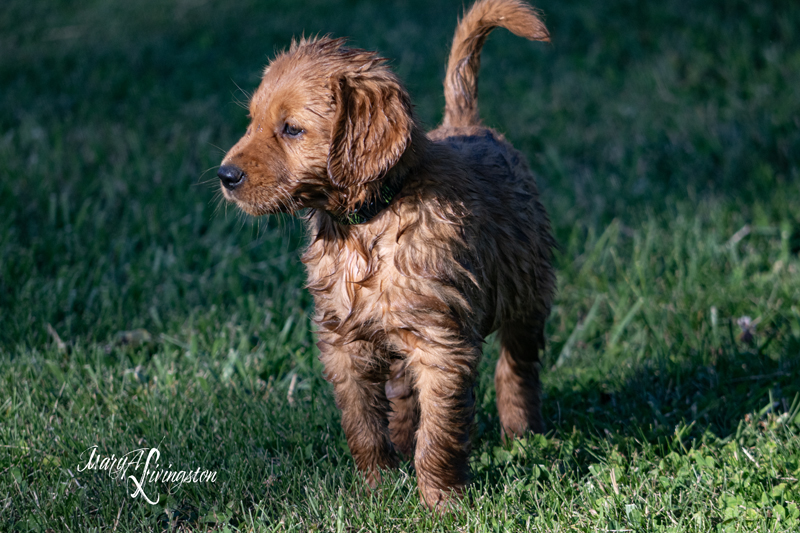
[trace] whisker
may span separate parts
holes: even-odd
[[[241,233],[244,228],[245,224],[247,220],[247,214],[240,210],[238,210],[237,215],[238,220],[239,224],[237,230],[237,235]]]
[[[210,142],[207,142],[208,145],[218,150],[223,154],[227,153],[227,150],[224,149]]]
[[[233,103],[243,109],[249,111],[249,102],[252,98],[252,93],[250,93],[241,88],[235,81],[236,80],[231,79],[232,83],[237,87],[238,91],[242,93],[245,97],[246,101],[239,100],[236,96],[236,93],[232,93]]]
[[[198,177],[198,181],[197,181],[192,185],[195,186],[206,185],[210,183],[214,183],[219,179],[215,176],[207,180],[200,181],[203,176],[208,172],[212,170],[216,169],[220,167],[220,165],[216,165],[207,169],[201,173]]]
[[[193,187],[208,186],[212,186],[217,183],[218,183],[219,179],[216,177],[214,177],[192,184]]]
[[[227,203],[222,196],[221,191],[213,197],[209,202],[215,201],[216,205],[212,212],[212,218],[216,218],[219,214],[223,205]]]
[[[252,93],[249,92],[241,88],[236,81],[231,78],[232,83],[234,84],[241,93],[245,95],[245,96],[248,100],[252,98]]]

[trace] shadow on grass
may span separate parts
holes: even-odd
[[[753,445],[755,433],[742,431],[748,425],[762,432],[774,427],[775,419],[799,425],[800,385],[796,377],[800,371],[800,339],[790,335],[782,339],[784,346],[770,357],[763,352],[771,340],[744,342],[739,338],[704,358],[695,353],[685,358],[656,357],[637,364],[624,363],[609,369],[552,368],[544,372],[543,414],[548,425],[547,440],[534,436],[523,446],[502,444],[491,377],[495,359],[489,352],[477,390],[483,407],[476,414],[476,432],[473,468],[484,487],[502,491],[512,476],[521,474],[541,479],[543,470],[558,462],[562,468],[573,468],[581,478],[597,463],[607,463],[614,454],[647,456],[656,461],[675,452],[682,453],[707,443],[722,445],[734,439],[744,446]],[[795,420],[785,418],[790,412]]]

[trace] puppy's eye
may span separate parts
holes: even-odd
[[[303,129],[287,122],[284,125],[282,132],[285,136],[294,138],[298,138],[304,133]]]

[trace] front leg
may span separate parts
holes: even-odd
[[[418,396],[420,419],[416,438],[415,463],[420,493],[426,504],[432,508],[445,508],[454,497],[461,497],[469,481],[468,457],[470,450],[470,430],[474,414],[474,383],[481,352],[479,343],[463,340],[458,333],[434,335],[429,331],[409,339],[409,370],[414,373]]]
[[[345,343],[341,337],[331,333],[320,334],[319,346],[321,353],[320,358],[325,367],[325,377],[333,384],[336,403],[341,412],[342,424],[350,450],[357,467],[364,475],[369,486],[375,489],[381,478],[380,469],[396,468],[398,461],[390,437],[388,422],[389,402],[386,397],[384,385],[388,371],[388,363],[376,351],[372,343],[361,341]]]

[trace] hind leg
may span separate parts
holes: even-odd
[[[419,421],[419,413],[418,396],[413,384],[411,377],[406,371],[406,361],[397,359],[391,366],[389,378],[385,385],[386,396],[390,402],[391,408],[389,415],[389,429],[392,442],[396,449],[407,458],[413,458],[416,441],[415,436]]]
[[[501,348],[500,357],[496,366],[495,381],[497,404],[504,439],[521,436],[528,432],[541,433],[545,430],[541,412],[541,392],[539,352],[544,348],[544,319],[518,323],[502,324],[499,333]]]

